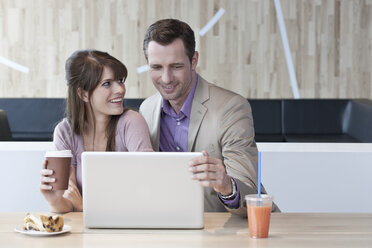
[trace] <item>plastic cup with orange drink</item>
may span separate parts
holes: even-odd
[[[251,195],[246,195],[245,198],[247,203],[248,219],[249,230],[251,238],[266,238],[268,237],[270,221],[272,205],[272,195],[261,194],[260,198],[256,193]]]

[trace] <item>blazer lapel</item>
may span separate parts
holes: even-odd
[[[191,114],[188,131],[188,144],[187,149],[190,153],[193,149],[196,137],[203,119],[208,109],[202,104],[209,99],[209,89],[208,84],[203,78],[198,75],[198,81],[197,86],[192,103]]]
[[[154,142],[152,143],[154,151],[159,151],[160,131],[160,124],[161,114],[162,98],[160,94],[158,94],[158,98],[156,100],[155,105],[155,109],[152,115],[153,122],[152,120],[153,125],[150,129],[151,140]]]

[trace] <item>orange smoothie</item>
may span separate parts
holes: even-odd
[[[271,212],[271,206],[249,206],[249,204],[247,209],[249,218],[248,217],[249,230],[251,239],[252,238],[267,238],[268,236]]]

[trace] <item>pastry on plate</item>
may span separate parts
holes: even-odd
[[[29,213],[28,213],[24,219],[23,225],[23,229],[26,230],[33,230],[45,232],[59,232],[63,230],[64,222],[63,217],[58,215],[50,216],[44,215],[40,215],[40,217],[39,218]]]

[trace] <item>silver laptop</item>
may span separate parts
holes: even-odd
[[[204,198],[203,189],[199,182],[191,179],[191,174],[188,170],[188,162],[192,159],[203,155],[202,153],[178,152],[83,152],[82,157],[82,179],[84,215],[84,225],[89,228],[167,228],[198,229],[204,227]]]

